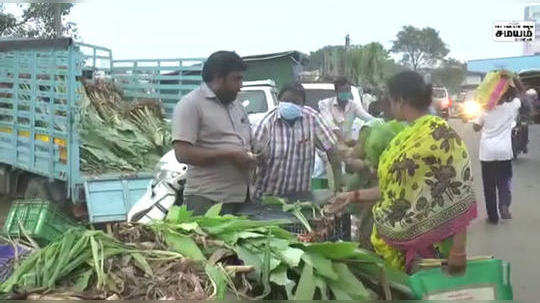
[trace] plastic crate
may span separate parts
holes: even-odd
[[[465,300],[469,301],[478,300],[486,301],[491,300],[513,300],[513,292],[510,280],[510,264],[501,260],[491,259],[492,260],[468,261],[465,276],[450,276],[443,272],[442,268],[423,270],[411,276],[409,282],[411,288],[417,299],[430,300],[443,300],[447,301],[456,300]]]
[[[3,228],[3,233],[9,236],[18,237],[24,237],[19,225],[22,224],[24,231],[41,245],[44,246],[51,242],[55,241],[62,237],[63,233],[68,229],[76,226],[76,223],[70,219],[63,213],[54,206],[52,202],[37,199],[33,200],[22,200],[14,202],[9,212]]]

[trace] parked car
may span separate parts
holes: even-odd
[[[274,109],[278,104],[276,89],[274,81],[270,80],[263,80],[261,81],[248,81],[244,82],[241,91],[237,94],[237,99],[245,108],[248,114],[248,117],[253,129],[260,123],[266,114]]]
[[[438,115],[446,119],[448,119],[451,113],[452,103],[448,92],[446,88],[442,87],[434,87],[432,96],[433,96],[432,106]]]

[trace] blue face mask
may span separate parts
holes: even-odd
[[[289,102],[280,102],[279,105],[278,109],[281,116],[284,120],[290,121],[294,121],[297,119],[302,117],[302,111],[301,107],[293,103]]]

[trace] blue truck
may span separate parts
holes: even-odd
[[[123,221],[132,205],[143,195],[152,176],[152,172],[141,172],[120,174],[89,175],[81,171],[79,124],[80,103],[82,96],[82,79],[92,80],[98,77],[107,77],[116,83],[123,91],[125,97],[129,99],[151,98],[162,101],[166,116],[170,116],[174,105],[186,94],[197,87],[201,81],[202,58],[113,60],[112,51],[107,48],[75,42],[68,38],[47,40],[0,40],[0,194],[29,198],[41,197],[60,203],[72,203],[87,206],[88,218],[91,223]]]

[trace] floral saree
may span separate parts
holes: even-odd
[[[373,207],[374,227],[371,239],[375,249],[388,263],[397,268],[409,270],[413,259],[417,256],[428,258],[435,258],[435,247],[455,234],[464,231],[471,220],[475,218],[477,213],[475,199],[473,190],[470,159],[465,144],[454,130],[443,119],[429,115],[418,119],[395,137],[380,158],[378,172],[381,200]]]

